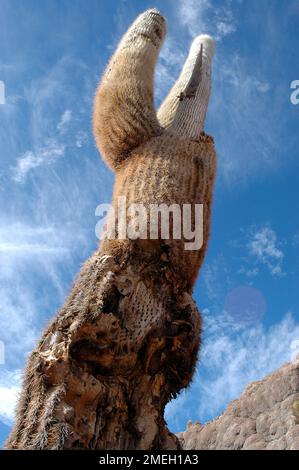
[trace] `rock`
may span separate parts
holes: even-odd
[[[224,412],[216,419],[203,425],[198,423],[193,424],[189,422],[187,430],[177,435],[184,450],[219,449],[235,450],[239,449],[248,450],[299,450],[299,357],[293,362],[285,365],[270,375],[259,381],[251,383],[245,390],[239,399],[232,401]]]

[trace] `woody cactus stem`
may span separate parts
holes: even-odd
[[[212,138],[203,133],[203,127],[210,91],[213,43],[210,37],[200,36],[195,39],[180,77],[156,115],[153,102],[153,72],[159,49],[166,31],[166,22],[157,10],[150,10],[138,17],[120,43],[105,72],[96,94],[94,110],[94,134],[103,158],[115,171],[115,185],[113,201],[115,207],[120,196],[126,196],[126,204],[140,203],[149,211],[149,204],[204,204],[203,246],[195,251],[185,250],[185,239],[123,239],[106,237],[82,269],[65,304],[50,325],[30,357],[26,370],[14,428],[6,444],[7,449],[175,449],[180,446],[176,437],[167,430],[163,415],[166,403],[190,383],[196,363],[201,327],[200,315],[192,298],[192,288],[205,253],[209,232],[212,191],[215,172],[215,152]]]

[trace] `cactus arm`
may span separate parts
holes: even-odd
[[[153,94],[153,84],[154,70],[159,51],[166,32],[166,20],[154,9],[141,14],[135,21],[124,36],[109,63],[97,90],[95,98],[93,123],[95,139],[102,156],[108,164],[113,169],[128,156],[131,150],[161,131],[154,107]]]

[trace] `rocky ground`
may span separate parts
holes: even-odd
[[[203,425],[199,423],[188,423],[187,431],[177,434],[184,449],[188,450],[213,449],[228,449],[268,450],[272,449],[279,450],[299,450],[299,356],[295,361],[287,364],[262,380],[250,384],[239,398],[231,402],[221,416],[214,420]]]

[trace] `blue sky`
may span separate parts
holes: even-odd
[[[194,295],[204,318],[204,336],[199,365],[191,387],[167,407],[166,416],[170,429],[176,432],[185,429],[187,420],[204,422],[218,415],[233,398],[237,397],[249,382],[260,378],[294,357],[299,350],[298,259],[299,242],[298,149],[299,107],[290,102],[290,83],[299,78],[298,34],[299,2],[294,0],[166,0],[162,1],[46,0],[0,0],[0,79],[5,85],[5,103],[0,105],[0,340],[5,348],[5,357],[0,366],[0,443],[5,438],[13,421],[13,411],[26,355],[33,348],[43,329],[64,299],[80,266],[97,246],[95,209],[98,204],[110,201],[114,176],[99,159],[91,132],[91,107],[96,84],[118,41],[137,14],[150,7],[156,6],[168,18],[168,35],[162,50],[156,73],[156,101],[158,105],[178,74],[192,38],[199,33],[211,33],[217,41],[217,51],[213,67],[213,89],[205,130],[214,135],[218,154],[218,171],[215,191],[211,238],[205,263],[195,287]]]

